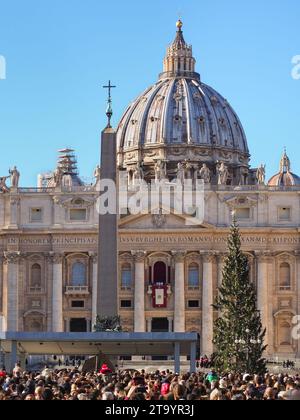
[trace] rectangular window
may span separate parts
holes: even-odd
[[[279,222],[280,221],[290,221],[291,219],[291,208],[287,207],[282,207],[284,208],[279,208],[278,213]]]
[[[87,210],[85,209],[70,209],[70,220],[73,221],[86,221],[87,219]]]
[[[191,308],[199,308],[200,306],[200,301],[198,300],[192,300],[188,301],[188,307]]]
[[[72,301],[71,306],[73,308],[84,308],[85,306],[85,302],[83,301]]]
[[[42,208],[31,208],[30,211],[30,222],[35,223],[42,222],[43,213]]]
[[[237,208],[236,211],[236,216],[237,220],[249,220],[250,218],[251,213],[250,212],[250,208]]]
[[[121,300],[121,308],[132,308],[132,301],[130,300]]]

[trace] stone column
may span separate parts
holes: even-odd
[[[7,281],[6,288],[7,286],[6,311],[6,321],[4,326],[7,331],[11,331],[18,332],[19,304],[19,270],[20,252],[4,252],[5,260],[6,265],[7,263]]]
[[[169,325],[169,333],[172,333],[173,331],[173,323],[174,319],[173,317],[169,317],[168,319]]]
[[[98,315],[97,310],[97,303],[98,283],[98,255],[96,254],[91,254],[92,264],[92,331],[96,321],[96,319]]]
[[[147,324],[147,332],[150,333],[152,332],[152,318],[147,318],[146,322]]]
[[[203,292],[202,315],[202,335],[201,339],[202,347],[201,345],[203,355],[211,356],[213,352],[213,308],[212,306],[214,302],[213,297],[213,266],[215,262],[215,256],[212,254],[205,254],[203,260]]]
[[[263,328],[267,328],[268,324],[268,314],[267,310],[268,306],[268,259],[266,255],[262,253],[257,253],[257,262],[258,266],[257,275],[257,309],[261,312],[261,316]]]
[[[146,252],[144,251],[131,252],[135,259],[135,276],[134,299],[134,332],[141,333],[146,332],[145,307],[145,260]]]
[[[52,332],[64,332],[63,317],[63,255],[59,254],[55,254],[53,257],[53,280],[52,303]]]
[[[178,251],[174,251],[172,252],[175,262],[175,289],[174,320],[174,333],[185,333],[185,266],[184,261],[185,263],[186,252]]]

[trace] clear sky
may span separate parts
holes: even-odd
[[[99,139],[101,130],[105,124],[106,92],[100,87],[110,79],[119,87],[114,92],[114,124],[118,121],[127,104],[146,88],[157,80],[166,48],[175,36],[175,23],[180,13],[184,22],[184,34],[187,41],[193,45],[197,66],[204,82],[212,86],[228,99],[240,117],[246,132],[254,166],[263,162],[267,164],[268,177],[277,171],[284,146],[288,149],[294,172],[300,174],[299,131],[300,81],[292,78],[292,57],[300,54],[299,30],[300,0],[147,0],[19,0],[0,0],[0,55],[5,57],[7,65],[7,79],[0,82],[0,176],[7,174],[9,167],[16,164],[21,170],[21,186],[35,186],[37,174],[54,168],[58,149],[68,146],[76,149],[81,175],[90,178],[99,159]]]

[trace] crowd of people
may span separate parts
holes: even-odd
[[[214,371],[203,373],[176,375],[167,370],[147,373],[143,370],[139,372],[130,370],[114,373],[104,364],[99,372],[89,373],[83,373],[77,368],[57,370],[52,370],[47,367],[41,372],[24,372],[18,363],[11,374],[7,373],[4,369],[0,370],[0,400],[94,400],[117,401],[169,401],[228,400],[300,400],[300,375],[292,376],[287,374],[258,376],[235,374],[228,374],[220,376]]]

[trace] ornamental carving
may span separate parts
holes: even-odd
[[[144,262],[147,252],[145,251],[132,251],[132,255],[134,258],[136,262]]]
[[[57,196],[53,198],[53,199],[55,203],[56,204],[68,209],[73,208],[71,209],[81,208],[79,209],[92,207],[94,206],[96,201],[96,197],[90,198],[70,197],[72,198],[62,198]]]
[[[169,151],[169,155],[172,156],[176,156],[176,157],[180,156],[185,157],[187,154],[187,149],[181,148],[174,148]]]
[[[10,264],[14,264],[18,263],[21,257],[21,253],[19,252],[4,252],[4,256],[5,260],[4,260],[5,262]]]
[[[253,208],[257,206],[258,202],[257,198],[253,198],[249,196],[245,196],[239,195],[237,196],[232,196],[221,199],[222,202],[226,203],[231,210],[233,210],[237,208],[241,208],[248,207]]]
[[[52,264],[62,264],[64,256],[63,254],[57,253],[52,253],[54,254],[49,254],[47,258],[48,262]]]
[[[185,259],[187,254],[187,251],[179,251],[175,250],[171,252],[174,259],[176,263],[183,262],[184,262]]]
[[[162,212],[158,213],[160,214],[156,214],[152,216],[152,222],[155,227],[159,229],[163,228],[163,226],[165,226],[167,222],[167,218],[165,214],[162,214]]]

